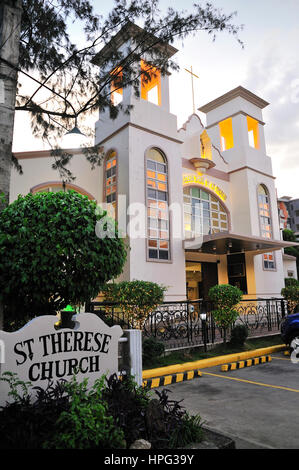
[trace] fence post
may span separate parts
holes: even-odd
[[[126,351],[127,355],[128,364],[126,364],[128,372],[134,377],[135,382],[140,386],[142,385],[142,330],[130,329],[128,330],[124,330],[124,335],[128,340],[125,346]]]
[[[272,331],[271,313],[271,308],[269,299],[266,299],[266,305],[267,315],[268,331]]]
[[[192,330],[193,326],[192,317],[193,317],[194,309],[195,311],[194,305],[192,305],[187,299],[187,336],[188,342],[192,342],[193,334]]]
[[[281,299],[281,306],[282,318],[286,317],[285,316],[285,300],[283,299]]]

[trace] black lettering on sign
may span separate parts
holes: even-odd
[[[71,331],[67,331],[65,332],[64,333],[64,352],[72,352],[72,347],[70,343],[71,343],[71,338],[73,334],[73,332]]]
[[[33,382],[39,380],[40,376],[39,370],[40,366],[40,364],[39,363],[35,363],[30,366],[28,374],[29,381]]]
[[[94,335],[94,339],[95,343],[98,347],[97,349],[93,348],[93,351],[96,352],[100,351],[101,347],[101,342],[100,342],[103,335],[102,333],[97,333]]]
[[[50,335],[48,334],[46,335],[40,336],[39,338],[39,342],[42,342],[43,348],[43,357],[47,356],[48,355],[49,355],[47,347],[48,347],[47,341],[50,337]]]
[[[14,348],[14,352],[17,354],[22,356],[23,357],[23,361],[19,362],[21,361],[16,360],[16,364],[19,365],[21,365],[25,363],[28,357],[31,361],[33,357],[32,344],[34,343],[34,339],[32,338],[25,341],[18,343],[15,344]],[[22,348],[27,349],[27,352],[24,352],[26,351],[19,349]],[[27,348],[24,347],[28,346],[27,347]]]
[[[27,358],[27,354],[21,349],[19,349],[19,347],[22,348],[22,343],[16,343],[14,347],[14,350],[15,354],[19,355],[23,357],[23,361],[20,361],[16,360],[16,364],[18,365],[22,365],[26,360]]]
[[[82,351],[83,349],[83,343],[84,333],[81,331],[75,331],[74,334],[74,346],[73,350],[76,351]]]
[[[112,337],[113,336],[105,334],[104,337],[102,346],[101,351],[102,352],[106,354],[108,353],[109,349],[109,344]]]
[[[62,340],[61,335],[62,337],[62,332],[57,333],[51,334],[51,340],[52,350],[52,354],[61,353],[62,351]]]

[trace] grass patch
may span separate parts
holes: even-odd
[[[280,334],[257,338],[247,339],[243,347],[232,347],[229,342],[225,346],[222,344],[217,345],[212,349],[206,352],[206,353],[198,348],[194,348],[186,350],[175,351],[169,354],[161,356],[145,363],[144,364],[144,370],[149,369],[190,362],[215,357],[217,356],[242,352],[283,344]]]

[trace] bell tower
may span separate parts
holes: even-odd
[[[111,75],[115,74],[115,80],[112,80],[107,89],[107,94],[111,93],[111,102],[117,106],[120,102],[124,107],[133,106],[128,114],[120,111],[116,119],[110,119],[109,108],[99,114],[99,119],[96,124],[96,143],[100,142],[107,138],[111,133],[116,131],[125,125],[130,124],[141,127],[145,127],[153,132],[158,132],[162,134],[170,135],[176,139],[177,135],[176,116],[170,114],[169,93],[169,74],[162,74],[159,69],[147,63],[153,64],[155,51],[156,49],[162,46],[158,44],[154,46],[150,53],[140,54],[140,61],[135,65],[136,71],[136,76],[139,76],[139,97],[136,96],[133,84],[129,84],[123,87],[121,86],[123,72],[120,66],[108,71]],[[139,40],[135,38],[142,33],[142,29],[131,23],[127,23],[97,55],[93,62],[101,67],[103,57],[109,57],[113,49],[117,48],[124,56],[136,45],[134,41]],[[163,45],[163,52],[169,58],[177,52],[177,49],[170,45]]]
[[[160,57],[157,49],[161,48],[166,59],[175,54],[178,50],[169,45],[160,43],[155,37],[154,46],[145,54],[140,53],[136,65],[136,77],[139,77],[139,96],[136,96],[134,85],[121,80],[121,74],[126,72],[119,67],[108,69],[108,73],[115,75],[115,79],[111,81],[109,93],[115,106],[121,104],[132,107],[128,113],[120,109],[116,119],[111,119],[109,109],[100,112],[96,127],[95,143],[103,146],[107,154],[113,155],[111,163],[115,162],[115,170],[106,169],[105,160],[100,170],[102,174],[99,184],[103,181],[103,202],[115,201],[118,222],[122,217],[122,226],[125,218],[129,248],[126,266],[120,279],[129,280],[137,279],[151,281],[163,285],[167,282],[166,300],[180,300],[185,298],[185,258],[181,239],[175,236],[172,224],[173,217],[170,208],[172,204],[182,207],[182,172],[180,154],[181,141],[177,129],[177,117],[170,113],[169,92],[169,74],[163,74],[155,64],[155,56]],[[138,26],[129,23],[99,52],[94,62],[101,67],[101,58],[111,56],[111,50],[121,50],[125,56],[130,49],[135,48],[142,31]]]
[[[232,231],[241,234],[251,234],[255,236],[261,236],[258,213],[257,190],[259,184],[264,184],[269,190],[273,216],[273,238],[280,240],[279,228],[276,223],[276,192],[273,175],[271,158],[267,154],[264,133],[264,124],[262,111],[269,103],[243,87],[239,86],[200,108],[199,111],[206,113],[206,127],[213,142],[218,148],[226,161],[231,185],[232,216],[233,224]]]
[[[199,110],[206,113],[207,125],[211,139],[220,151],[227,164],[227,171],[230,183],[231,212],[232,224],[231,232],[236,234],[252,236],[259,240],[280,241],[280,231],[277,213],[277,198],[275,184],[275,179],[273,175],[271,159],[267,154],[264,133],[264,124],[262,111],[269,103],[243,87],[239,86],[222,96],[203,106]],[[257,295],[260,291],[271,295],[280,292],[283,285],[283,276],[282,253],[280,249],[273,252],[254,255],[246,253],[246,266],[254,266],[256,289]]]

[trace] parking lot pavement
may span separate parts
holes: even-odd
[[[271,362],[226,372],[222,372],[220,366],[202,369],[202,377],[192,380],[174,384],[166,387],[170,392],[170,398],[176,400],[183,400],[182,404],[190,414],[199,414],[206,425],[228,435],[235,439],[236,448],[258,448],[299,449],[299,363],[295,364],[282,353],[274,353]]]

